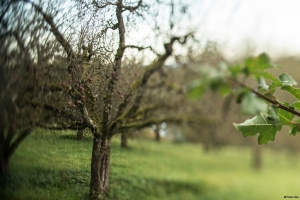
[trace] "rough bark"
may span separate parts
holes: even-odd
[[[4,155],[3,149],[1,146],[0,151],[0,163],[1,167],[0,172],[0,177],[4,177],[8,175],[9,173],[9,160],[5,154]]]
[[[104,198],[108,195],[109,189],[109,184],[110,162],[110,149],[111,143],[110,139],[109,139],[104,136],[99,140],[95,138],[94,137],[92,153],[91,170],[90,192],[89,199],[106,199]]]
[[[78,130],[77,135],[77,140],[80,141],[83,139],[83,130]]]
[[[122,132],[121,135],[121,148],[128,148],[128,143],[127,142],[128,138],[126,133],[124,132]]]

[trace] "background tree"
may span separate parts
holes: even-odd
[[[0,39],[2,46],[0,60],[1,65],[0,70],[1,81],[0,84],[0,104],[1,108],[0,119],[0,152],[1,176],[7,175],[9,171],[9,160],[19,145],[31,132],[41,120],[48,118],[48,116],[42,113],[42,109],[37,108],[33,105],[28,103],[37,98],[40,82],[45,79],[44,75],[39,71],[50,61],[51,57],[49,53],[53,46],[45,25],[43,18],[36,13],[22,1],[5,1],[1,3],[0,12]]]
[[[119,0],[117,2],[99,1],[88,2],[84,1],[68,2],[68,8],[61,2],[50,2],[46,5],[28,1],[19,2],[11,1],[8,6],[15,6],[19,12],[31,12],[18,18],[25,21],[19,24],[28,31],[28,35],[24,34],[24,41],[29,55],[25,57],[37,66],[32,71],[32,77],[40,77],[40,79],[26,79],[34,92],[30,97],[23,95],[21,103],[29,108],[34,108],[36,112],[30,112],[31,116],[26,119],[33,117],[33,121],[29,123],[28,127],[41,127],[53,130],[72,130],[81,131],[88,128],[94,138],[92,151],[90,193],[90,199],[106,196],[108,192],[110,167],[109,162],[111,137],[117,133],[139,129],[163,122],[180,122],[184,120],[195,120],[190,118],[186,119],[184,107],[180,107],[186,100],[185,95],[179,95],[182,91],[181,87],[177,87],[172,78],[167,79],[167,74],[172,75],[176,69],[166,67],[165,62],[174,55],[181,53],[176,46],[188,44],[191,37],[193,40],[193,30],[179,31],[180,24],[176,25],[173,17],[175,12],[175,3],[171,1],[165,5],[170,9],[169,32],[162,37],[160,50],[154,50],[156,48],[126,43],[126,28],[135,26],[134,22],[138,23],[141,18],[143,20],[154,14],[147,10],[161,4],[146,5],[141,1],[131,2]],[[153,51],[155,58],[149,64],[136,66],[138,62],[125,62],[125,52],[128,48],[140,51],[148,49]],[[164,32],[158,23],[154,23],[157,36]],[[8,8],[3,11],[3,19],[11,17],[11,13]],[[13,35],[9,31],[6,35],[5,42]],[[186,7],[181,7],[180,14],[186,13]],[[35,29],[30,27],[36,23],[40,25]],[[10,45],[4,50],[10,53]],[[129,74],[135,69],[137,73]],[[18,37],[13,36],[18,43]],[[13,134],[8,134],[9,139]],[[2,20],[4,27],[6,22]],[[8,127],[2,130],[10,130]],[[14,60],[9,58],[8,62]],[[30,38],[29,43],[26,38]],[[20,116],[21,120],[25,116]],[[26,127],[23,123],[21,127]]]
[[[143,114],[154,107],[143,103],[146,91],[150,78],[157,72],[161,71],[165,62],[173,53],[173,47],[174,43],[185,44],[192,34],[188,33],[178,36],[171,35],[164,44],[163,53],[157,55],[156,59],[142,68],[140,74],[126,86],[118,85],[122,78],[123,64],[125,50],[129,48],[141,50],[146,48],[134,45],[125,44],[126,23],[130,15],[143,13],[146,6],[140,1],[133,3],[120,0],[115,3],[95,1],[91,4],[83,1],[75,1],[75,11],[69,11],[61,28],[58,24],[60,19],[55,18],[53,13],[43,10],[43,7],[32,2],[30,4],[46,23],[56,40],[57,47],[52,54],[52,61],[43,69],[47,79],[44,89],[38,90],[42,98],[31,100],[29,104],[44,109],[44,113],[49,114],[50,118],[46,121],[39,122],[38,126],[54,130],[78,130],[89,129],[94,137],[92,154],[90,192],[91,199],[107,195],[108,191],[110,166],[109,161],[111,137],[118,132],[142,128],[161,121],[170,120],[175,121],[179,118],[148,118]],[[78,22],[74,26],[66,20],[74,17],[73,12],[77,20],[83,24],[78,28]],[[112,16],[108,19],[104,18],[108,13]],[[63,33],[64,28],[70,30]],[[121,90],[117,88],[126,87]]]

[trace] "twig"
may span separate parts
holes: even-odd
[[[286,111],[296,115],[296,116],[300,117],[300,112],[297,111],[288,107],[283,105],[276,100],[270,98],[262,94],[247,86],[242,83],[241,83],[237,81],[234,82],[238,84],[238,85],[247,89],[261,98],[269,102],[275,106],[275,107],[280,108]]]

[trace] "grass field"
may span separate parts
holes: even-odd
[[[247,148],[227,147],[220,150],[204,153],[200,145],[184,143],[178,144],[167,142],[157,143],[153,141],[138,139],[129,141],[129,149],[120,149],[118,136],[112,141],[111,166],[111,188],[110,199],[119,200],[197,200],[201,199],[208,200],[241,200],[284,199],[285,195],[300,196],[300,175],[299,164],[297,156],[292,156],[283,151],[275,152],[264,148],[263,157],[263,169],[258,172],[251,169],[251,149]],[[66,133],[44,134],[35,133],[25,140],[14,155],[11,162],[11,175],[6,181],[1,183],[0,192],[0,199],[25,199],[32,200],[37,199],[48,200],[86,199],[89,189],[89,174],[92,139],[88,137],[80,142],[76,142],[74,134]]]

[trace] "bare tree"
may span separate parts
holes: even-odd
[[[0,11],[0,41],[2,46],[0,49],[0,106],[1,110],[0,115],[0,162],[1,166],[0,175],[3,176],[7,175],[9,171],[9,160],[21,142],[27,137],[38,122],[48,117],[42,113],[42,108],[35,108],[29,101],[34,102],[37,97],[38,84],[44,79],[43,74],[40,73],[40,69],[44,67],[48,63],[51,58],[48,53],[52,46],[47,34],[47,31],[42,18],[29,7],[27,7],[23,1],[8,1],[1,2]]]
[[[33,79],[22,76],[30,81],[22,81],[22,87],[33,88],[34,93],[27,93],[32,96],[23,96],[20,102],[27,107],[36,109],[29,119],[19,114],[16,108],[14,112],[14,118],[22,119],[21,130],[25,130],[25,136],[32,128],[37,126],[53,130],[73,130],[80,131],[84,129],[89,129],[94,138],[92,150],[90,190],[90,199],[94,199],[108,195],[109,187],[110,155],[111,138],[117,133],[145,127],[164,122],[179,122],[183,120],[190,120],[180,114],[184,107],[177,105],[185,103],[178,98],[173,101],[168,100],[169,94],[176,96],[180,90],[176,90],[167,83],[163,81],[170,70],[165,67],[165,62],[174,55],[176,45],[185,45],[193,35],[193,31],[179,31],[173,19],[168,22],[171,31],[163,36],[160,54],[151,46],[143,46],[126,43],[126,28],[137,26],[138,20],[145,20],[149,15],[151,6],[146,4],[141,0],[134,2],[122,0],[112,1],[91,1],[80,0],[68,3],[68,12],[63,10],[63,3],[50,2],[50,8],[28,0],[20,1],[11,1],[8,6],[15,6],[19,12],[32,12],[20,17],[25,23],[20,23],[20,28],[24,28],[29,34],[23,34],[23,49],[16,32],[20,33],[21,29],[14,31],[7,28],[7,33],[0,34],[7,45],[5,51],[15,56],[0,62],[14,63],[14,58],[24,49],[24,59],[15,65],[20,70],[29,66],[28,71],[32,77],[42,76],[45,78]],[[125,55],[128,48],[140,51],[148,49],[152,51],[155,57],[149,64],[143,65],[133,62],[126,63]],[[5,8],[1,19],[2,27],[6,26],[6,21],[12,14],[9,8]],[[4,99],[13,107],[15,98],[1,94]],[[2,135],[1,141],[8,140],[3,138],[10,127],[1,127]],[[170,7],[170,14],[174,13],[174,5],[172,1],[166,5]],[[169,110],[177,107],[182,109],[174,109],[178,113],[162,112],[162,109]],[[17,52],[9,50],[15,45],[8,40],[14,40],[17,46]],[[157,34],[162,34],[158,24],[154,23]],[[0,88],[7,88],[11,81],[7,80]],[[133,69],[137,71],[136,75],[128,74]],[[12,70],[8,63],[6,68],[0,70]],[[4,114],[2,126],[7,121]],[[29,27],[36,24],[40,24],[34,29]],[[29,120],[24,126],[23,119]],[[28,19],[32,19],[32,23],[27,23]],[[20,92],[29,90],[23,88]],[[31,64],[36,67],[30,69]],[[10,109],[5,113],[11,113]],[[4,56],[0,59],[8,58]],[[186,12],[183,8],[182,13]]]

